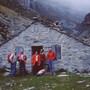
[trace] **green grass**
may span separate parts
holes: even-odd
[[[90,85],[90,78],[83,78],[77,75],[73,74],[69,74],[69,76],[67,77],[57,77],[57,75],[47,75],[39,77],[35,76],[28,75],[24,77],[17,77],[13,80],[15,81],[13,83],[12,80],[8,75],[8,77],[4,77],[0,76],[0,86],[2,89],[3,90],[23,90],[31,87],[35,87],[35,89],[33,90],[90,90],[90,87],[86,87],[86,85]],[[77,81],[81,81],[83,80],[86,82],[79,84],[81,83],[77,83]],[[8,83],[11,83],[9,86]]]

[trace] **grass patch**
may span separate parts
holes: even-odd
[[[24,77],[15,77],[14,81],[12,81],[12,80],[9,76],[5,77],[0,77],[0,86],[2,89],[3,90],[23,90],[31,87],[35,87],[34,88],[33,90],[90,90],[90,87],[86,87],[86,85],[90,85],[90,78],[84,78],[74,74],[69,74],[69,76],[67,77],[57,77],[57,75],[47,75],[39,77],[35,76],[28,75]],[[80,83],[76,83],[79,81],[83,81],[83,80],[86,82]]]

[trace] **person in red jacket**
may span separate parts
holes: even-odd
[[[25,66],[27,58],[25,54],[24,55],[24,51],[20,51],[22,52],[18,55],[19,66],[20,64],[19,71],[20,76],[22,76],[26,74],[26,71]]]
[[[32,74],[35,75],[36,75],[40,68],[40,63],[41,65],[40,58],[40,54],[39,56],[37,50],[34,55],[33,55],[31,60],[32,64]]]
[[[49,47],[49,51],[47,55],[48,62],[49,68],[51,73],[54,74],[55,72],[54,65],[54,61],[56,57],[56,53],[50,48]]]
[[[44,65],[46,60],[46,56],[44,52],[44,49],[41,49],[40,52],[39,56],[40,55],[41,66],[40,64],[40,69],[44,69]]]

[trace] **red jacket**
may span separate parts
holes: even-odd
[[[40,59],[41,61],[45,61],[46,59],[46,58],[45,54],[41,54],[40,52],[39,56],[40,54]]]
[[[53,51],[49,52],[48,51],[47,58],[49,60],[54,60],[56,57],[56,53]]]
[[[19,54],[18,56],[20,63],[22,60],[22,54]],[[23,55],[24,63],[26,64],[27,57],[25,56],[27,55]]]
[[[36,61],[36,56],[35,53],[32,57],[32,61],[31,59],[32,65],[35,65]],[[37,62],[39,66],[41,64],[40,60],[40,56],[38,54],[38,61]]]

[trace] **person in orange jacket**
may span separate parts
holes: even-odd
[[[19,66],[20,64],[19,71],[20,76],[22,76],[26,74],[26,71],[25,66],[27,58],[25,54],[24,56],[24,51],[20,51],[22,52],[18,55]]]
[[[33,55],[31,60],[32,64],[32,74],[35,75],[36,75],[40,68],[40,63],[41,65],[40,58],[40,54],[39,56],[37,50],[34,55]]]
[[[54,74],[55,72],[54,65],[54,61],[56,58],[56,53],[51,49],[53,48],[49,48],[49,51],[47,55],[48,62],[49,68],[51,73]]]

